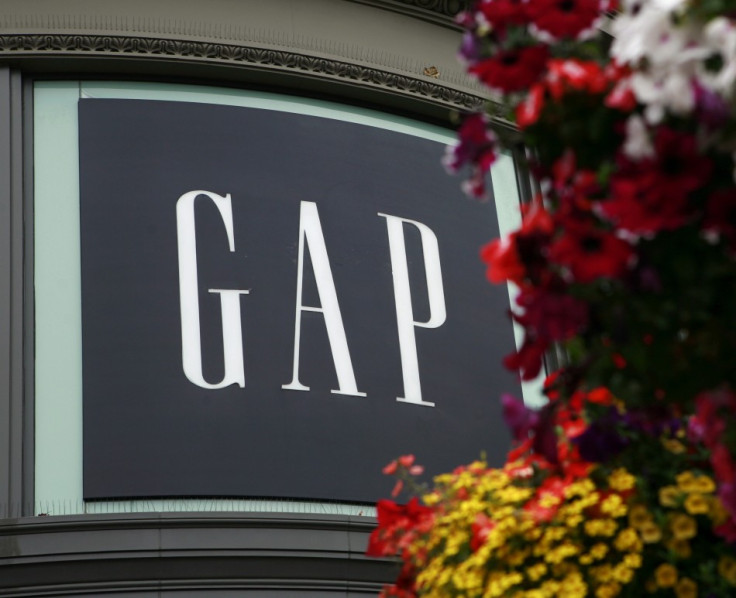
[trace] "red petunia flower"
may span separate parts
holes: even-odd
[[[496,526],[495,522],[482,513],[478,513],[471,527],[471,532],[472,534],[470,544],[471,549],[474,553],[486,542],[489,534]]]
[[[390,556],[397,555],[413,541],[417,534],[423,533],[431,527],[434,515],[434,511],[430,508],[420,504],[417,498],[413,497],[406,505],[401,505],[389,500],[379,500],[376,506],[377,512],[378,526],[371,534],[366,552],[367,556]]]
[[[732,251],[736,251],[736,190],[730,188],[715,191],[708,199],[705,211],[705,215],[702,226],[703,231],[710,235],[714,235],[723,239]]]
[[[485,84],[491,88],[505,93],[521,91],[528,88],[537,81],[545,70],[549,52],[546,45],[536,45],[512,50],[500,51],[493,56],[479,62],[468,69],[470,73],[476,76]]]
[[[538,121],[545,103],[545,97],[546,89],[543,84],[538,83],[532,86],[527,94],[526,98],[518,104],[515,110],[516,120],[517,125],[522,129],[529,127]]]
[[[567,339],[579,333],[588,323],[588,307],[586,303],[568,294],[564,288],[556,289],[534,288],[525,290],[517,297],[516,304],[523,309],[523,314],[513,314],[514,319],[536,338],[549,342]]]
[[[495,30],[503,30],[509,26],[518,25],[524,25],[529,22],[528,9],[529,4],[521,0],[482,0],[476,9]]]
[[[607,107],[620,110],[624,112],[629,113],[633,111],[637,104],[636,97],[631,86],[630,78],[627,73],[626,77],[621,76],[606,97],[604,103]]]
[[[619,278],[625,274],[634,257],[634,251],[629,243],[616,237],[610,232],[597,229],[590,225],[576,224],[567,228],[564,235],[550,245],[550,259],[568,269],[574,281],[580,283],[587,283],[602,277],[609,278]]]
[[[602,68],[597,62],[572,59],[552,59],[547,62],[547,72],[541,82],[531,87],[525,99],[516,106],[516,113],[517,123],[522,130],[538,121],[547,98],[557,102],[562,100],[565,94],[572,92],[582,92],[593,95],[598,95],[606,93],[617,84],[622,75],[620,69]]]
[[[523,284],[525,278],[540,278],[547,267],[545,255],[547,246],[554,230],[554,223],[552,217],[543,207],[540,199],[529,205],[525,206],[521,228],[505,238],[492,241],[481,249],[480,256],[487,266],[486,276],[492,283],[501,283],[511,281],[519,285]]]
[[[588,311],[587,304],[565,293],[564,288],[553,290],[541,287],[530,287],[522,290],[516,301],[517,305],[522,309],[522,313],[512,313],[512,318],[525,328],[525,339],[520,349],[504,358],[504,366],[511,371],[520,371],[522,380],[530,380],[535,378],[541,370],[544,353],[554,341],[567,339],[578,333],[588,324]]]
[[[699,153],[694,136],[677,132],[661,126],[655,139],[655,158],[633,161],[623,155],[619,155],[619,169],[611,178],[611,199],[600,204],[602,213],[621,228],[633,233],[642,234],[678,228],[692,218],[693,210],[689,203],[689,195],[703,186],[709,180],[713,168],[711,160]]]
[[[555,100],[560,100],[564,94],[570,91],[584,91],[591,94],[600,94],[606,91],[611,84],[605,72],[598,63],[591,61],[583,61],[575,59],[556,59],[548,61],[548,72],[545,81],[551,95]]]
[[[589,170],[578,168],[576,154],[568,148],[563,154],[552,166],[552,183],[554,192],[560,203],[555,220],[564,227],[570,218],[577,219],[582,216],[589,218],[593,203],[591,198],[597,197],[603,192],[599,181],[596,172]]]
[[[723,444],[719,442],[712,450],[710,459],[716,477],[721,485],[725,484],[733,485],[736,480],[736,466],[727,447]],[[736,486],[731,486],[729,492],[729,496],[732,501],[728,508],[733,509],[732,516],[736,516]]]
[[[508,355],[503,359],[503,364],[507,370],[520,372],[521,380],[534,380],[542,369],[544,354],[551,344],[547,341],[533,338],[527,335],[520,349]]]
[[[486,275],[489,281],[496,284],[511,281],[517,284],[521,284],[526,272],[526,269],[520,259],[516,246],[516,240],[519,233],[514,233],[502,239],[497,239],[489,243],[482,248],[480,254],[482,261],[487,264]]]
[[[528,13],[534,26],[540,31],[545,33],[556,39],[565,38],[577,38],[582,34],[591,30],[607,6],[602,6],[600,0],[535,0],[529,3]]]

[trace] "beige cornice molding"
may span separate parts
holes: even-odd
[[[473,110],[483,102],[483,98],[452,86],[433,81],[431,76],[410,76],[369,66],[323,58],[288,51],[217,43],[125,36],[58,34],[20,34],[16,35],[0,35],[0,59],[7,58],[81,57],[138,58],[155,60],[174,59],[184,62],[240,66],[305,75],[360,85],[369,88],[397,93],[459,110]]]
[[[447,27],[457,28],[454,22],[454,17],[460,12],[468,8],[472,0],[349,0],[352,1],[387,9]]]
[[[482,103],[483,89],[466,75],[454,56],[460,37],[449,16],[468,0],[238,0],[128,0],[125,4],[111,0],[2,0],[6,10],[0,14],[0,63],[37,72],[84,74],[191,78],[240,84],[249,82],[371,102],[445,119],[449,109],[469,110]]]

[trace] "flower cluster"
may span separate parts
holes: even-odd
[[[730,362],[736,348],[736,270],[736,1],[724,0],[477,0],[458,18],[465,31],[459,54],[469,72],[490,89],[492,99],[483,113],[466,116],[444,162],[448,170],[471,173],[463,188],[474,198],[485,198],[491,166],[499,149],[529,148],[526,169],[536,180],[537,195],[523,207],[521,228],[481,249],[491,283],[512,283],[518,291],[511,317],[525,330],[522,345],[505,358],[505,366],[527,380],[538,377],[551,348],[566,361],[546,383],[547,405],[534,413],[512,397],[502,397],[504,412],[516,444],[501,470],[478,463],[437,479],[435,488],[419,502],[398,508],[411,510],[386,538],[407,539],[398,551],[376,536],[372,551],[401,556],[405,566],[399,590],[406,595],[521,596],[736,596],[736,369]],[[397,461],[396,471],[409,476],[408,468]]]
[[[489,468],[485,462],[477,462],[436,477],[431,490],[421,489],[422,503],[415,497],[404,507],[386,499],[378,503],[379,526],[371,536],[368,553],[375,556],[400,555],[403,566],[397,583],[384,589],[383,595],[404,598],[453,596],[519,598],[572,598],[652,595],[691,598],[701,595],[728,597],[736,592],[736,558],[718,530],[731,519],[708,468],[707,449],[693,430],[702,424],[695,421],[667,421],[630,413],[604,388],[587,393],[577,392],[574,400],[563,404],[553,391],[551,404],[541,413],[530,411],[509,396],[504,399],[504,414],[518,441],[502,468]],[[649,468],[642,468],[630,458],[605,464],[588,462],[583,456],[593,437],[601,448],[613,442],[620,450],[635,429],[649,427],[645,439]],[[607,436],[593,426],[601,420],[587,417],[585,405],[607,412],[616,411],[619,423],[611,426]],[[404,456],[383,470],[406,481],[418,472],[413,456]],[[535,446],[547,436],[545,449]]]
[[[512,316],[525,331],[524,343],[504,361],[524,379],[533,379],[541,372],[546,352],[557,346],[569,357],[561,393],[569,400],[579,388],[606,386],[638,417],[652,407],[674,417],[707,412],[715,440],[708,441],[722,498],[736,517],[736,409],[728,399],[736,385],[736,370],[729,361],[736,348],[736,303],[725,300],[736,292],[736,184],[733,179],[736,137],[736,4],[727,0],[624,0],[618,7],[598,0],[479,0],[459,19],[467,29],[460,53],[470,71],[497,94],[483,117],[469,116],[474,135],[461,128],[458,145],[449,152],[467,159],[446,162],[451,169],[475,165],[469,193],[482,197],[494,151],[505,144],[522,142],[532,149],[529,167],[542,191],[524,208],[522,227],[505,238],[490,242],[481,252],[490,282],[515,284],[519,290]],[[618,415],[601,412],[599,428]],[[515,138],[503,124],[510,120],[518,124]]]

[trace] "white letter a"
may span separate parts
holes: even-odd
[[[339,390],[332,390],[331,393],[355,396],[366,396],[366,394],[358,391],[336,292],[316,204],[312,202],[302,201],[300,213],[296,307],[293,368],[292,381],[288,384],[282,385],[282,389],[308,391],[309,387],[299,383],[299,364],[301,317],[302,312],[306,311],[323,313],[324,318],[338,381]],[[305,244],[308,246],[314,272],[321,307],[306,306],[302,305],[303,285],[303,275]]]

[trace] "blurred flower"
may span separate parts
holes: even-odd
[[[531,85],[543,74],[548,56],[548,48],[542,44],[518,49],[502,50],[492,57],[477,62],[469,67],[468,72],[475,76],[490,88],[508,93],[521,90]]]
[[[526,407],[523,402],[508,394],[503,394],[501,399],[503,410],[503,416],[507,426],[510,428],[513,438],[517,441],[522,441],[528,437],[531,430],[538,424],[539,420],[538,413]]]
[[[565,37],[574,38],[583,37],[594,29],[607,7],[598,0],[537,0],[528,4],[527,11],[532,22],[532,30],[541,33],[542,41],[551,41]]]
[[[459,140],[456,145],[447,147],[443,163],[448,170],[453,173],[464,167],[469,167],[472,175],[463,187],[470,196],[481,198],[486,196],[485,179],[489,174],[491,166],[496,158],[496,137],[488,127],[488,119],[482,114],[472,114],[465,117],[458,133]]]

